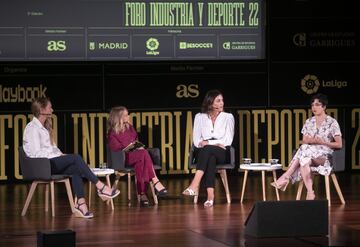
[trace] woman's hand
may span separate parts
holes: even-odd
[[[204,146],[208,145],[208,141],[204,140],[200,142],[198,146],[200,147],[204,147]]]
[[[322,139],[323,138],[317,137],[316,136],[312,139],[314,139],[314,144],[322,145],[326,145],[328,143],[326,142]]]
[[[302,144],[313,144],[322,145],[326,145],[326,143],[322,138],[315,136],[314,137],[306,135],[306,137],[305,135],[302,141]]]
[[[217,144],[215,145],[221,148],[226,149],[226,147],[222,144]]]

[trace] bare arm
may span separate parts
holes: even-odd
[[[327,142],[322,139],[323,138],[317,137],[312,137],[308,135],[304,135],[302,141],[303,144],[312,144],[323,145],[327,146],[332,149],[341,149],[342,147],[342,140],[341,136],[336,136],[334,137],[334,141],[330,142]]]
[[[302,144],[315,144],[315,138],[309,135],[303,135]]]

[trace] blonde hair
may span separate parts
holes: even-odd
[[[50,102],[50,98],[46,97],[41,97],[34,99],[31,106],[31,111],[33,115],[37,118],[41,115],[40,111],[42,110],[40,109],[47,107]],[[52,120],[51,118],[47,118],[44,123],[44,127],[48,130],[51,144],[53,145],[55,144],[53,131],[52,126]]]
[[[108,135],[111,131],[114,131],[116,133],[124,132],[125,130],[129,128],[129,124],[123,122],[123,115],[125,111],[128,111],[126,107],[122,106],[116,106],[111,109],[107,123],[107,131]]]

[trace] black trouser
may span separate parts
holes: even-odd
[[[51,174],[64,174],[72,176],[72,187],[75,194],[78,198],[84,198],[84,186],[82,178],[84,177],[90,181],[95,184],[99,181],[98,177],[92,172],[88,166],[84,161],[80,155],[76,154],[69,154],[61,156],[50,159],[51,165]]]
[[[220,147],[212,145],[206,145],[205,147],[196,149],[195,152],[197,162],[196,169],[198,170],[202,170],[204,173],[204,179],[205,187],[208,188],[214,188],[215,186],[216,165],[225,163],[226,157],[226,150]]]

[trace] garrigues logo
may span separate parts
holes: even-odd
[[[348,82],[347,81],[337,80],[321,80],[321,83],[317,76],[308,74],[301,81],[301,88],[304,92],[308,94],[312,94],[317,92],[320,86],[324,88],[329,88],[340,89],[348,86]]]
[[[308,47],[315,48],[319,47],[324,48],[349,48],[356,47],[356,32],[321,31],[316,31],[314,32],[301,32],[293,34],[293,44],[298,47]]]
[[[312,94],[317,92],[320,85],[318,78],[314,75],[307,74],[301,81],[301,88],[304,92],[308,94]]]
[[[159,42],[156,38],[149,38],[146,42],[146,48],[149,50],[145,52],[147,53],[145,54],[150,55],[155,55],[153,56],[159,55],[159,51],[155,51],[159,48],[160,43]]]
[[[252,41],[227,41],[223,43],[223,49],[228,50],[255,50],[256,48],[256,43]]]
[[[296,46],[301,47],[305,47],[306,45],[306,33],[296,33],[293,37],[293,42]]]

